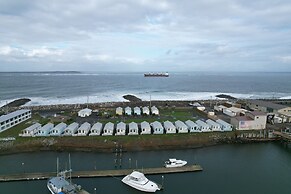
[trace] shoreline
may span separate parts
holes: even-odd
[[[165,150],[197,149],[207,147],[215,146],[219,145],[236,144],[264,143],[269,142],[277,142],[277,139],[259,138],[254,138],[250,139],[244,138],[236,138],[234,133],[230,131],[230,134],[210,135],[209,136],[193,135],[189,137],[185,136],[177,137],[178,136],[157,137],[153,136],[144,138],[138,137],[132,137],[131,139],[125,138],[116,138],[112,137],[107,138],[103,136],[98,138],[91,136],[92,138],[82,138],[77,139],[73,138],[31,138],[27,141],[14,143],[10,142],[5,142],[8,144],[4,147],[0,142],[0,155],[6,155],[24,153],[29,153],[41,151],[64,152],[85,152],[108,153],[115,153],[116,151],[127,152],[152,151]]]

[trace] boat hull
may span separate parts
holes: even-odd
[[[144,192],[153,193],[157,191],[158,189],[159,191],[159,188],[157,184],[151,181],[149,181],[144,185],[135,184],[135,183],[127,181],[126,179],[128,178],[126,177],[122,179],[122,182],[126,184],[131,187]]]

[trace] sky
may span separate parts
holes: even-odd
[[[261,71],[282,72],[291,70],[291,1],[287,0],[175,0],[168,1],[164,0],[52,0],[0,0],[0,71],[104,71],[127,72],[154,71],[182,72],[193,71]]]

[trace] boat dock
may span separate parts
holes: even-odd
[[[82,171],[78,171],[72,172],[72,178],[83,178],[104,177],[114,177],[125,176],[131,173],[134,169],[118,169],[114,170],[104,170]],[[56,172],[45,172],[43,173],[28,173],[14,174],[0,175],[0,182],[22,181],[35,180],[45,180],[51,177],[56,176]],[[204,169],[199,165],[186,165],[186,166],[174,168],[169,168],[161,167],[157,168],[153,168],[135,169],[142,172],[146,175],[164,174],[177,173],[194,172],[201,171]]]

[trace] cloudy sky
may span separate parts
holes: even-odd
[[[54,71],[65,70],[88,71],[193,71],[291,71],[291,1],[287,0],[179,0],[129,0],[125,1],[115,0],[11,0],[0,0],[0,71]]]

